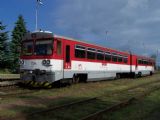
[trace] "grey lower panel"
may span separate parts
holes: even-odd
[[[88,76],[88,80],[86,81],[97,81],[107,79],[115,78],[116,77],[116,73],[119,73],[116,71],[106,71],[108,72],[100,71],[84,71],[86,72],[82,71],[65,71],[64,76],[64,78],[72,78],[74,74],[79,74],[79,73],[83,74],[87,74]]]
[[[107,79],[111,79],[116,77],[116,73],[118,73],[121,71],[77,71],[65,70],[63,75],[63,71],[50,71],[43,73],[43,70],[38,70],[38,73],[36,70],[32,70],[32,73],[30,73],[30,70],[24,70],[24,71],[21,75],[21,79],[25,81],[32,80],[34,80],[38,82],[42,82],[47,81],[51,83],[62,79],[73,78],[73,75],[76,74],[87,74],[88,79],[86,80],[89,81],[97,81]],[[124,73],[128,71],[123,71]]]
[[[87,81],[89,82],[98,81],[111,80],[115,78],[115,77],[112,76],[112,77],[99,78],[89,78]]]
[[[107,79],[114,78],[116,77],[116,72],[112,71],[114,72],[109,71],[111,72],[89,72],[88,75],[88,80],[86,81],[95,81]]]
[[[55,72],[48,71],[48,72],[46,71],[45,73],[41,73],[41,70],[38,71],[40,72],[36,72],[33,70],[31,74],[29,71],[30,70],[26,70],[22,73],[21,74],[21,79],[25,81],[32,80],[39,81],[37,82],[42,82],[47,81],[51,83],[59,80],[64,79],[73,78],[73,75],[76,74],[87,74],[88,78],[87,82],[88,81],[93,81],[97,80],[106,79],[114,78],[116,77],[116,73],[118,72],[115,71],[106,71],[108,72],[100,71],[73,71],[69,70],[64,72],[64,73],[63,75],[63,71],[53,71]]]
[[[21,74],[21,79],[24,80],[35,80],[39,82],[42,82],[47,81],[51,83],[59,80],[64,79],[73,78],[73,75],[76,74],[87,74],[88,78],[87,82],[88,81],[98,81],[106,79],[112,79],[116,77],[116,73],[128,73],[131,71],[77,71],[65,70],[63,74],[63,71],[48,71],[48,72],[46,71],[45,73],[37,72],[33,70],[33,72],[32,73],[28,72],[30,70],[25,70],[25,72]],[[149,74],[148,72],[144,72],[144,74]],[[39,70],[42,71],[44,70]]]
[[[42,82],[47,81],[51,83],[54,82],[56,77],[55,76],[55,72],[48,71],[42,72],[40,69],[39,72],[33,70],[32,73],[28,70],[24,70],[23,73],[22,71],[20,75],[21,79],[21,80],[25,81],[34,80],[38,82]]]
[[[151,71],[145,70],[144,71],[140,71],[142,74],[142,76],[149,75]]]

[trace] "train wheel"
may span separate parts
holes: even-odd
[[[116,79],[120,79],[121,78],[120,74],[116,74],[115,80]]]
[[[138,74],[138,77],[142,77],[142,73],[140,71]]]
[[[60,88],[61,86],[61,81],[59,81],[61,80],[57,81],[53,83],[52,82],[52,87],[56,88]]]
[[[75,74],[72,79],[72,83],[75,84],[76,79]]]
[[[79,83],[80,79],[79,75],[78,77],[77,75],[76,83]]]
[[[78,77],[80,76],[74,75],[72,79],[72,83],[74,84],[79,83],[80,78]]]
[[[69,79],[68,82],[69,85],[72,85],[73,83],[73,79]]]
[[[134,74],[133,77],[134,79],[138,78],[138,74]]]

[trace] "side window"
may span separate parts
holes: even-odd
[[[124,59],[124,63],[128,63],[128,57],[125,56]]]
[[[112,53],[112,60],[113,62],[117,62],[117,58],[118,58],[116,53]]]
[[[105,55],[105,60],[107,61],[111,61],[111,54],[108,52],[106,52]]]
[[[104,60],[104,52],[100,50],[97,50],[97,60]]]
[[[57,41],[57,54],[60,55],[61,55],[62,51],[62,45],[61,41]]]
[[[148,65],[148,60],[144,60],[144,64],[147,65]]]
[[[148,59],[146,62],[146,65],[149,65]]]
[[[142,62],[139,58],[138,63],[138,64],[142,64]]]
[[[78,45],[76,45],[75,48],[75,57],[78,58],[85,58],[86,52],[85,51],[85,47]]]
[[[87,51],[87,58],[90,59],[95,59],[96,55],[96,50],[91,48],[88,48]]]
[[[120,54],[118,57],[118,62],[122,62],[122,56]]]

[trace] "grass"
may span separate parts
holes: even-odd
[[[68,119],[73,120],[83,118],[85,116],[95,112],[103,109],[116,103],[118,103],[123,100],[125,100],[125,99],[130,97],[134,95],[131,94],[141,94],[143,93],[135,93],[134,91],[130,94],[128,93],[129,94],[124,94],[118,95],[120,94],[115,94],[115,96],[110,96],[110,97],[106,95],[106,97],[99,98],[98,100],[88,103],[90,104],[86,103],[88,104],[75,105],[71,107],[58,110],[49,112],[45,113],[41,115],[31,116],[27,119],[29,120],[33,120],[36,119],[43,120],[41,119],[49,120],[54,117],[55,118],[62,120]],[[153,86],[149,88],[150,89],[154,88],[153,87]],[[158,86],[160,85],[160,84],[157,84],[159,85],[155,85]],[[146,89],[145,87],[142,89]],[[148,88],[147,89],[148,91]]]
[[[84,84],[84,83],[73,85],[72,86],[58,89],[42,90],[27,95],[23,95],[0,100],[0,117],[10,118],[11,117],[21,114],[26,114],[52,107],[68,103],[75,101],[83,100],[83,99],[95,97],[95,96],[106,95],[100,99],[94,101],[89,104],[81,104],[81,106],[76,106],[76,105],[70,108],[66,108],[62,110],[58,110],[47,113],[48,114],[37,115],[30,117],[25,118],[28,120],[32,120],[36,119],[40,120],[42,119],[49,120],[54,118],[55,119],[76,119],[81,118],[90,113],[94,112],[103,108],[107,106],[111,105],[129,97],[135,94],[143,93],[144,90],[148,90],[145,88],[138,89],[134,91],[129,91],[123,92],[125,93],[121,95],[117,94],[112,94],[116,91],[124,90],[131,87],[153,81],[155,81],[160,78],[160,74],[157,74],[151,77],[146,77],[135,79],[124,79],[113,81],[115,80],[109,81],[95,82]],[[121,117],[119,112],[117,115],[113,115],[113,116],[117,117]],[[115,119],[110,115],[109,115],[111,119]],[[153,113],[156,108],[152,110]],[[1,106],[3,106],[3,109],[1,109]],[[9,113],[10,117],[7,117]],[[158,83],[157,86],[159,85],[160,86]]]
[[[20,74],[16,74],[6,73],[0,73],[0,78],[3,79],[15,78],[18,79],[20,78]]]
[[[0,74],[11,74],[11,71],[8,69],[0,69]]]

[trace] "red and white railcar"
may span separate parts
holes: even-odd
[[[49,32],[38,31],[40,32],[27,33],[23,39],[22,48],[21,60],[20,61],[21,79],[25,81],[30,80],[34,80],[38,82],[42,82],[46,81],[52,83],[58,81],[68,80],[72,80],[72,82],[78,82],[79,80],[90,81],[94,81],[112,78],[120,77],[124,75],[131,75],[135,76],[150,75],[154,72],[154,68],[155,62],[153,59],[146,57],[139,56],[132,54],[128,52],[124,52],[104,47],[95,44],[91,44],[86,42],[70,38],[59,36]]]

